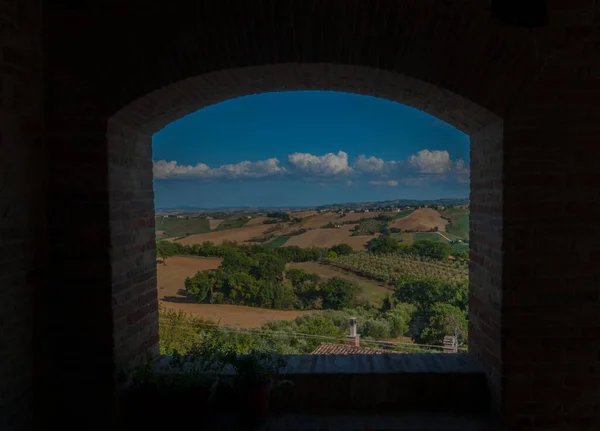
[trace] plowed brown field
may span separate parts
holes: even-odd
[[[310,230],[300,235],[291,237],[285,244],[287,246],[298,246],[303,248],[316,246],[319,247],[329,247],[343,243],[350,245],[354,250],[363,250],[366,243],[375,237],[367,235],[361,236],[351,236],[352,225],[345,225],[338,229],[334,228],[330,229],[316,229]]]
[[[442,218],[439,212],[430,208],[419,208],[404,218],[398,219],[393,222],[392,227],[398,228],[405,230],[409,229],[419,231],[427,231],[437,226],[440,231],[444,231],[448,221]]]
[[[221,244],[225,241],[230,241],[243,242],[255,236],[261,236],[264,231],[268,229],[268,225],[247,226],[235,229],[218,231],[194,235],[189,236],[176,241],[177,242],[183,245],[201,244],[206,241],[209,241],[215,244]]]

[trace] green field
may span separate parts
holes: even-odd
[[[280,236],[264,244],[265,247],[270,249],[274,249],[283,246],[290,238],[290,236]]]
[[[244,226],[244,225],[250,221],[250,219],[242,218],[229,218],[231,219],[227,219],[220,224],[215,230],[215,231],[219,231],[232,229],[236,229]]]
[[[449,208],[441,212],[442,217],[446,218],[450,220],[449,224],[445,227],[447,232],[460,238],[461,239],[469,239],[469,210],[465,209]]]
[[[456,261],[424,261],[404,256],[392,255],[373,255],[365,252],[342,256],[334,259],[328,259],[326,263],[352,272],[362,277],[380,281],[387,283],[395,279],[399,279],[413,277],[430,277],[448,280],[468,280],[468,266],[464,263]]]
[[[209,232],[210,228],[209,221],[203,218],[193,217],[183,218],[156,216],[155,219],[155,230],[164,232],[161,238],[170,237],[178,237]]]
[[[440,235],[440,234],[433,232],[414,232],[416,233],[412,233],[413,237],[413,242],[415,241],[430,240],[428,241],[439,242],[447,243],[449,242]]]
[[[434,232],[419,232],[417,233],[413,233],[413,241],[428,240],[436,242],[450,243],[439,234]],[[469,245],[462,243],[456,243],[454,244],[450,244],[453,252],[461,251],[469,252]],[[463,238],[445,232],[441,233],[452,240],[459,240]]]
[[[379,231],[382,225],[386,225],[386,222],[374,219],[369,219],[362,222],[353,230],[353,235],[373,235]]]
[[[453,253],[454,252],[458,251],[463,252],[469,252],[469,245],[467,244],[453,244],[451,245]]]
[[[376,305],[380,305],[383,300],[392,290],[381,283],[361,277],[353,273],[331,265],[325,265],[313,262],[303,262],[301,263],[291,263],[288,267],[303,269],[306,273],[315,274],[325,280],[335,277],[341,278],[355,282],[362,288],[361,299],[367,300]]]
[[[409,245],[413,243],[413,233],[403,232],[405,233],[392,233],[391,236],[393,238],[400,242],[402,242],[405,244]]]
[[[411,213],[415,211],[411,209],[412,210],[406,210],[395,213],[392,217],[393,219],[397,219],[405,217],[411,214]]]

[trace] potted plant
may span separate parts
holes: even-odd
[[[286,366],[286,361],[280,356],[254,350],[247,354],[230,356],[229,360],[234,372],[231,383],[236,391],[240,405],[240,421],[247,424],[255,424],[264,422],[267,418],[269,412],[271,392],[276,389],[285,385],[293,385],[291,381],[281,379],[280,374],[281,369]]]
[[[196,413],[203,410],[210,413],[212,402],[219,377],[225,364],[219,352],[211,352],[200,346],[192,348],[186,355],[181,355],[177,351],[173,351],[171,359],[163,365],[159,365],[152,359],[133,369],[129,376],[130,383],[129,388],[126,392],[125,419],[129,416],[140,418],[146,416],[147,411],[152,413],[150,420],[155,424],[159,423],[163,420],[168,421],[173,415],[173,411],[185,412],[190,410]]]

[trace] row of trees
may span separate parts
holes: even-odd
[[[322,283],[318,276],[305,273],[301,270],[285,270],[286,262],[277,252],[264,249],[259,251],[254,247],[239,247],[235,249],[230,249],[224,254],[222,264],[218,269],[199,272],[185,280],[185,289],[201,303],[225,303],[279,309],[312,309],[316,308],[331,309],[347,308],[355,305],[356,294],[361,290],[357,284],[337,277]]]
[[[392,254],[409,255],[434,259],[439,260],[447,260],[451,253],[452,249],[448,244],[441,242],[436,242],[429,240],[423,240],[417,241],[412,244],[404,244],[389,236],[383,236],[373,239],[367,243],[367,250],[374,254]]]

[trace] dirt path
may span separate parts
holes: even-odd
[[[451,240],[452,242],[452,240],[441,233],[442,232],[437,231],[436,233],[438,234],[445,239],[450,242]]]

